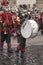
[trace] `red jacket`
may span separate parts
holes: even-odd
[[[38,22],[39,26],[41,24],[43,24],[43,12],[41,12],[38,16]]]
[[[6,14],[6,12],[2,12],[3,13],[0,13],[1,18],[2,16],[2,24],[6,23],[8,26],[11,26],[13,22],[12,19],[12,13],[11,12],[7,12]],[[8,27],[6,28],[8,32],[9,28],[8,30],[9,27]],[[4,28],[2,27],[1,27],[3,31]]]

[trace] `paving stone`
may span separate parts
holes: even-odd
[[[3,52],[0,52],[0,65],[43,65],[43,46],[42,45],[33,45],[26,48],[26,50],[24,54],[24,58],[20,58],[20,53],[19,53],[19,56],[16,56],[14,48],[13,48],[13,53],[8,53],[6,52],[7,50],[4,50]],[[4,52],[5,51],[5,52]]]

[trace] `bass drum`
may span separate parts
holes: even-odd
[[[32,38],[33,37],[37,36],[38,32],[38,26],[37,22],[33,20],[29,20],[30,23],[32,28],[32,32],[30,37]]]
[[[25,38],[29,38],[31,36],[32,30],[31,24],[28,19],[27,21],[26,19],[26,22],[25,20],[21,26],[21,35]]]

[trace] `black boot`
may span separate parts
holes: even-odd
[[[41,35],[43,35],[43,31],[41,31]]]
[[[13,53],[13,52],[12,48],[8,48],[7,50],[9,53]]]
[[[18,57],[19,51],[19,50],[18,48],[15,52]]]
[[[24,51],[21,51],[21,58],[25,57],[24,56]]]

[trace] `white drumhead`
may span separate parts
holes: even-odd
[[[29,21],[29,20],[25,21],[24,21],[23,25],[21,27],[21,33],[24,38],[29,38],[31,36],[32,30],[31,25]]]
[[[38,32],[38,26],[37,22],[33,20],[29,20],[30,24],[31,22],[32,32],[31,37],[37,36],[36,35]]]

